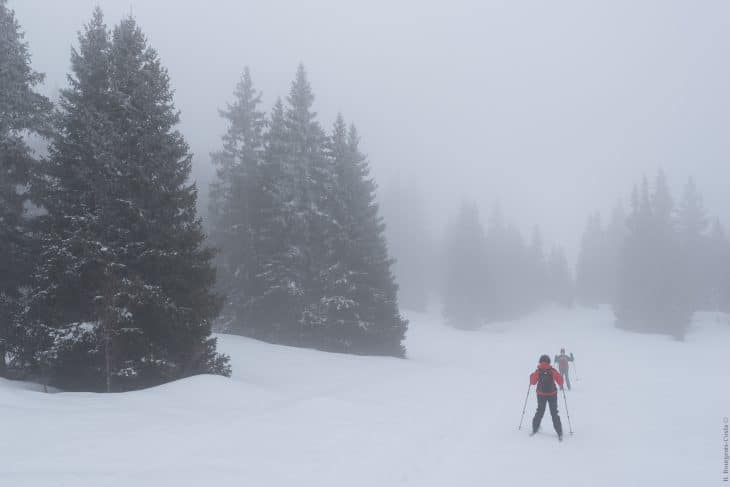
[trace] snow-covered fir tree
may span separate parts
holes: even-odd
[[[376,186],[371,177],[366,157],[360,152],[358,135],[354,126],[347,128],[342,117],[338,116],[329,141],[328,154],[335,176],[330,213],[336,223],[335,231],[326,243],[328,249],[324,295],[320,301],[325,316],[323,341],[325,349],[356,353],[401,356],[406,352],[402,344],[408,324],[400,317],[397,300],[397,287],[393,277],[384,234],[385,229],[375,201]]]
[[[225,312],[226,327],[229,331],[273,342],[342,352],[402,356],[406,323],[399,314],[394,281],[377,205],[374,200],[375,184],[370,178],[367,161],[360,151],[355,127],[348,129],[340,117],[330,138],[324,134],[312,109],[314,97],[304,69],[300,64],[285,105],[279,100],[274,106],[265,131],[262,117],[257,108],[259,99],[247,73],[236,91],[237,102],[221,114],[230,121],[223,150],[213,155],[219,175],[213,186],[211,213],[212,239],[220,249],[224,291],[228,296]]]
[[[51,383],[67,389],[92,390],[123,390],[144,387],[199,373],[230,373],[226,358],[216,353],[210,325],[219,310],[220,300],[212,291],[215,275],[211,262],[213,252],[203,246],[202,224],[195,214],[196,188],[188,182],[192,159],[182,135],[175,128],[180,118],[174,107],[168,74],[133,18],[125,18],[110,34],[97,7],[92,19],[79,36],[79,48],[72,51],[70,87],[62,92],[58,130],[37,196],[47,213],[43,218],[41,261],[34,275],[33,295],[25,317],[28,342],[25,355]]]
[[[294,264],[298,269],[297,274],[302,277],[304,285],[303,292],[304,308],[294,329],[297,335],[295,339],[303,345],[314,346],[318,341],[315,337],[321,334],[322,328],[326,326],[327,314],[321,302],[328,278],[330,243],[338,231],[337,224],[332,214],[335,179],[334,171],[326,156],[326,136],[317,119],[313,109],[314,95],[303,66],[299,65],[287,99],[287,105],[284,116],[285,136],[288,146],[287,156],[295,177],[292,197],[290,203],[293,211],[289,213],[290,223],[293,228],[291,246],[297,258]]]
[[[217,179],[211,184],[209,221],[211,242],[219,251],[216,261],[218,270],[218,290],[227,297],[223,310],[224,328],[236,327],[235,322],[246,322],[251,318],[247,316],[254,288],[258,287],[254,281],[260,278],[261,269],[257,251],[260,247],[258,240],[261,235],[265,217],[260,213],[265,204],[263,199],[269,197],[271,184],[264,184],[264,134],[265,122],[264,113],[259,110],[261,95],[254,88],[249,69],[246,68],[234,92],[234,101],[219,113],[228,123],[228,129],[223,138],[223,148],[210,156],[217,170]]]
[[[256,276],[246,312],[240,316],[235,316],[231,329],[237,333],[276,343],[300,344],[300,321],[304,306],[306,283],[302,253],[297,245],[296,232],[302,229],[301,218],[294,204],[298,195],[299,172],[290,152],[291,145],[286,124],[284,103],[279,98],[273,108],[270,116],[269,127],[264,137],[264,165],[261,172],[262,184],[267,196],[261,202],[262,206],[259,210],[263,220],[255,239],[259,244],[256,248],[257,261],[260,271]]]
[[[28,285],[35,254],[34,243],[25,209],[30,194],[28,190],[37,167],[36,156],[28,145],[27,136],[48,136],[51,107],[49,100],[34,90],[42,81],[44,76],[31,68],[29,49],[13,11],[9,9],[5,0],[0,0],[0,376],[5,375],[7,347],[13,348],[13,338],[9,336],[16,329],[11,323],[16,323],[21,306],[21,288]]]

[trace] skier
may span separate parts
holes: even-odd
[[[569,375],[569,371],[570,367],[569,362],[574,362],[574,357],[572,351],[570,356],[566,355],[564,347],[560,349],[560,355],[556,355],[554,361],[558,365],[558,369],[561,375],[564,377],[568,390],[571,390],[571,385]]]
[[[550,409],[553,425],[560,441],[562,441],[562,427],[561,420],[558,414],[557,393],[556,383],[563,389],[563,379],[559,372],[550,365],[550,357],[547,355],[542,355],[539,360],[538,368],[530,376],[530,385],[536,385],[537,397],[538,404],[536,413],[533,419],[531,436],[537,432],[545,412],[546,404],[548,404]]]

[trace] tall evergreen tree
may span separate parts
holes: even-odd
[[[325,324],[326,318],[319,299],[323,296],[327,277],[328,253],[327,242],[336,230],[328,210],[333,205],[331,200],[334,175],[325,155],[326,137],[313,110],[314,96],[304,68],[300,63],[287,100],[288,104],[284,119],[289,150],[288,156],[295,175],[294,195],[292,201],[293,211],[290,215],[293,229],[293,247],[298,258],[297,266],[304,282],[304,309],[299,320],[296,340],[305,345],[313,338]]]
[[[297,161],[292,157],[290,136],[287,126],[284,104],[278,99],[271,113],[268,132],[264,135],[264,166],[260,174],[262,178],[261,186],[267,196],[261,202],[260,213],[263,221],[256,239],[258,246],[256,250],[260,271],[256,276],[250,298],[248,319],[238,320],[236,330],[245,335],[272,342],[301,345],[300,322],[305,303],[306,277],[303,255],[298,238],[305,225],[298,205],[301,176]]]
[[[27,285],[34,253],[25,207],[29,194],[28,190],[37,162],[26,140],[27,136],[48,136],[50,105],[49,100],[34,90],[44,77],[32,69],[27,43],[12,10],[7,7],[6,0],[0,0],[0,377],[5,374],[7,347],[12,345],[11,330],[20,309],[21,287]]]
[[[261,270],[257,253],[259,246],[257,240],[262,233],[264,218],[260,211],[266,203],[262,200],[268,197],[269,185],[264,185],[264,114],[258,108],[262,96],[254,89],[249,70],[245,68],[243,75],[234,92],[234,102],[219,113],[228,123],[228,129],[223,138],[223,148],[210,156],[217,170],[217,180],[211,184],[210,199],[210,239],[219,250],[218,260],[218,287],[227,298],[224,311],[226,326],[236,328],[246,326],[240,323],[249,319],[247,315],[256,280]]]
[[[384,235],[385,227],[380,216],[375,199],[376,185],[369,175],[370,171],[366,158],[359,150],[359,137],[354,126],[347,129],[342,117],[338,116],[329,143],[328,151],[335,177],[329,214],[335,223],[334,232],[326,243],[328,249],[324,294],[320,301],[322,313],[327,317],[323,327],[324,335],[318,342],[327,349],[350,352],[402,356],[406,352],[402,344],[407,324],[400,316],[397,301],[397,288],[392,273]]]
[[[220,301],[211,291],[216,274],[211,266],[212,252],[203,247],[204,235],[195,212],[196,188],[188,183],[192,159],[182,135],[175,129],[180,117],[174,107],[167,72],[132,17],[123,20],[110,35],[98,8],[79,38],[79,49],[72,52],[72,72],[69,89],[62,92],[58,132],[39,194],[45,208],[42,261],[36,272],[33,298],[26,317],[30,336],[43,338],[40,347],[27,355],[36,357],[52,382],[64,388],[89,390],[132,389],[204,372],[228,373],[227,358],[215,354],[215,339],[210,337],[212,320],[218,312]]]
[[[213,156],[219,170],[219,178],[214,185],[213,236],[231,273],[226,289],[229,296],[230,330],[272,342],[343,352],[402,356],[406,323],[399,315],[394,281],[384,236],[384,227],[375,202],[375,183],[369,176],[369,167],[359,148],[359,138],[353,126],[348,130],[340,117],[330,138],[325,136],[312,109],[314,97],[303,67],[299,67],[285,106],[280,100],[274,105],[266,133],[262,131],[263,121],[257,110],[258,98],[244,74],[237,104],[224,114],[231,122],[223,150]]]

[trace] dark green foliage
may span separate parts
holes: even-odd
[[[23,295],[22,288],[28,285],[35,249],[25,209],[29,196],[28,189],[37,166],[37,162],[27,142],[27,137],[48,136],[49,118],[52,106],[48,99],[33,90],[44,77],[31,69],[28,48],[13,12],[7,8],[6,0],[0,0],[0,376],[5,374],[6,350],[17,353],[13,337]]]
[[[174,107],[167,73],[132,18],[123,19],[110,36],[99,9],[79,37],[79,49],[72,52],[71,88],[62,92],[58,128],[43,179],[33,190],[48,213],[43,217],[41,264],[36,270],[33,294],[26,316],[29,334],[44,338],[27,356],[35,358],[42,373],[55,384],[68,389],[98,390],[106,388],[109,379],[113,390],[135,389],[199,373],[230,373],[225,359],[215,354],[215,340],[210,337],[212,319],[217,315],[221,300],[210,291],[215,281],[211,251],[203,247],[204,237],[199,219],[195,216],[196,188],[188,183],[192,159],[182,135],[174,129],[180,118]]]
[[[319,303],[325,317],[324,323],[327,330],[328,349],[363,353],[402,356],[406,352],[401,344],[408,324],[399,315],[397,300],[397,290],[391,270],[384,233],[385,229],[375,201],[375,184],[369,175],[370,170],[365,157],[359,150],[359,137],[354,126],[347,129],[341,116],[337,118],[329,144],[329,157],[334,170],[334,181],[331,214],[336,225],[327,243],[328,251],[323,295]]]
[[[264,114],[258,110],[261,96],[255,90],[247,67],[234,93],[235,101],[219,114],[228,121],[228,131],[223,137],[223,149],[210,156],[217,169],[217,180],[211,185],[210,200],[210,240],[219,250],[217,265],[219,270],[218,289],[227,297],[223,320],[228,328],[235,321],[239,321],[242,328],[251,320],[248,314],[254,289],[260,288],[261,265],[258,256],[262,247],[262,239],[267,218],[263,211],[271,205],[272,176],[265,165],[263,132],[265,125]]]

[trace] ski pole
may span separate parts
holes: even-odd
[[[522,413],[521,419],[517,430],[521,430],[521,428],[523,421],[526,409],[527,402],[532,384],[530,384],[529,386],[528,384],[528,389],[525,400]]]
[[[569,429],[571,436],[573,433],[573,432],[568,409],[567,401],[564,389],[561,389],[563,393],[563,396],[565,405],[566,413],[569,425]]]
[[[575,375],[576,381],[580,381],[580,379],[578,375],[577,376],[577,371],[574,360],[573,362],[572,362]]]

